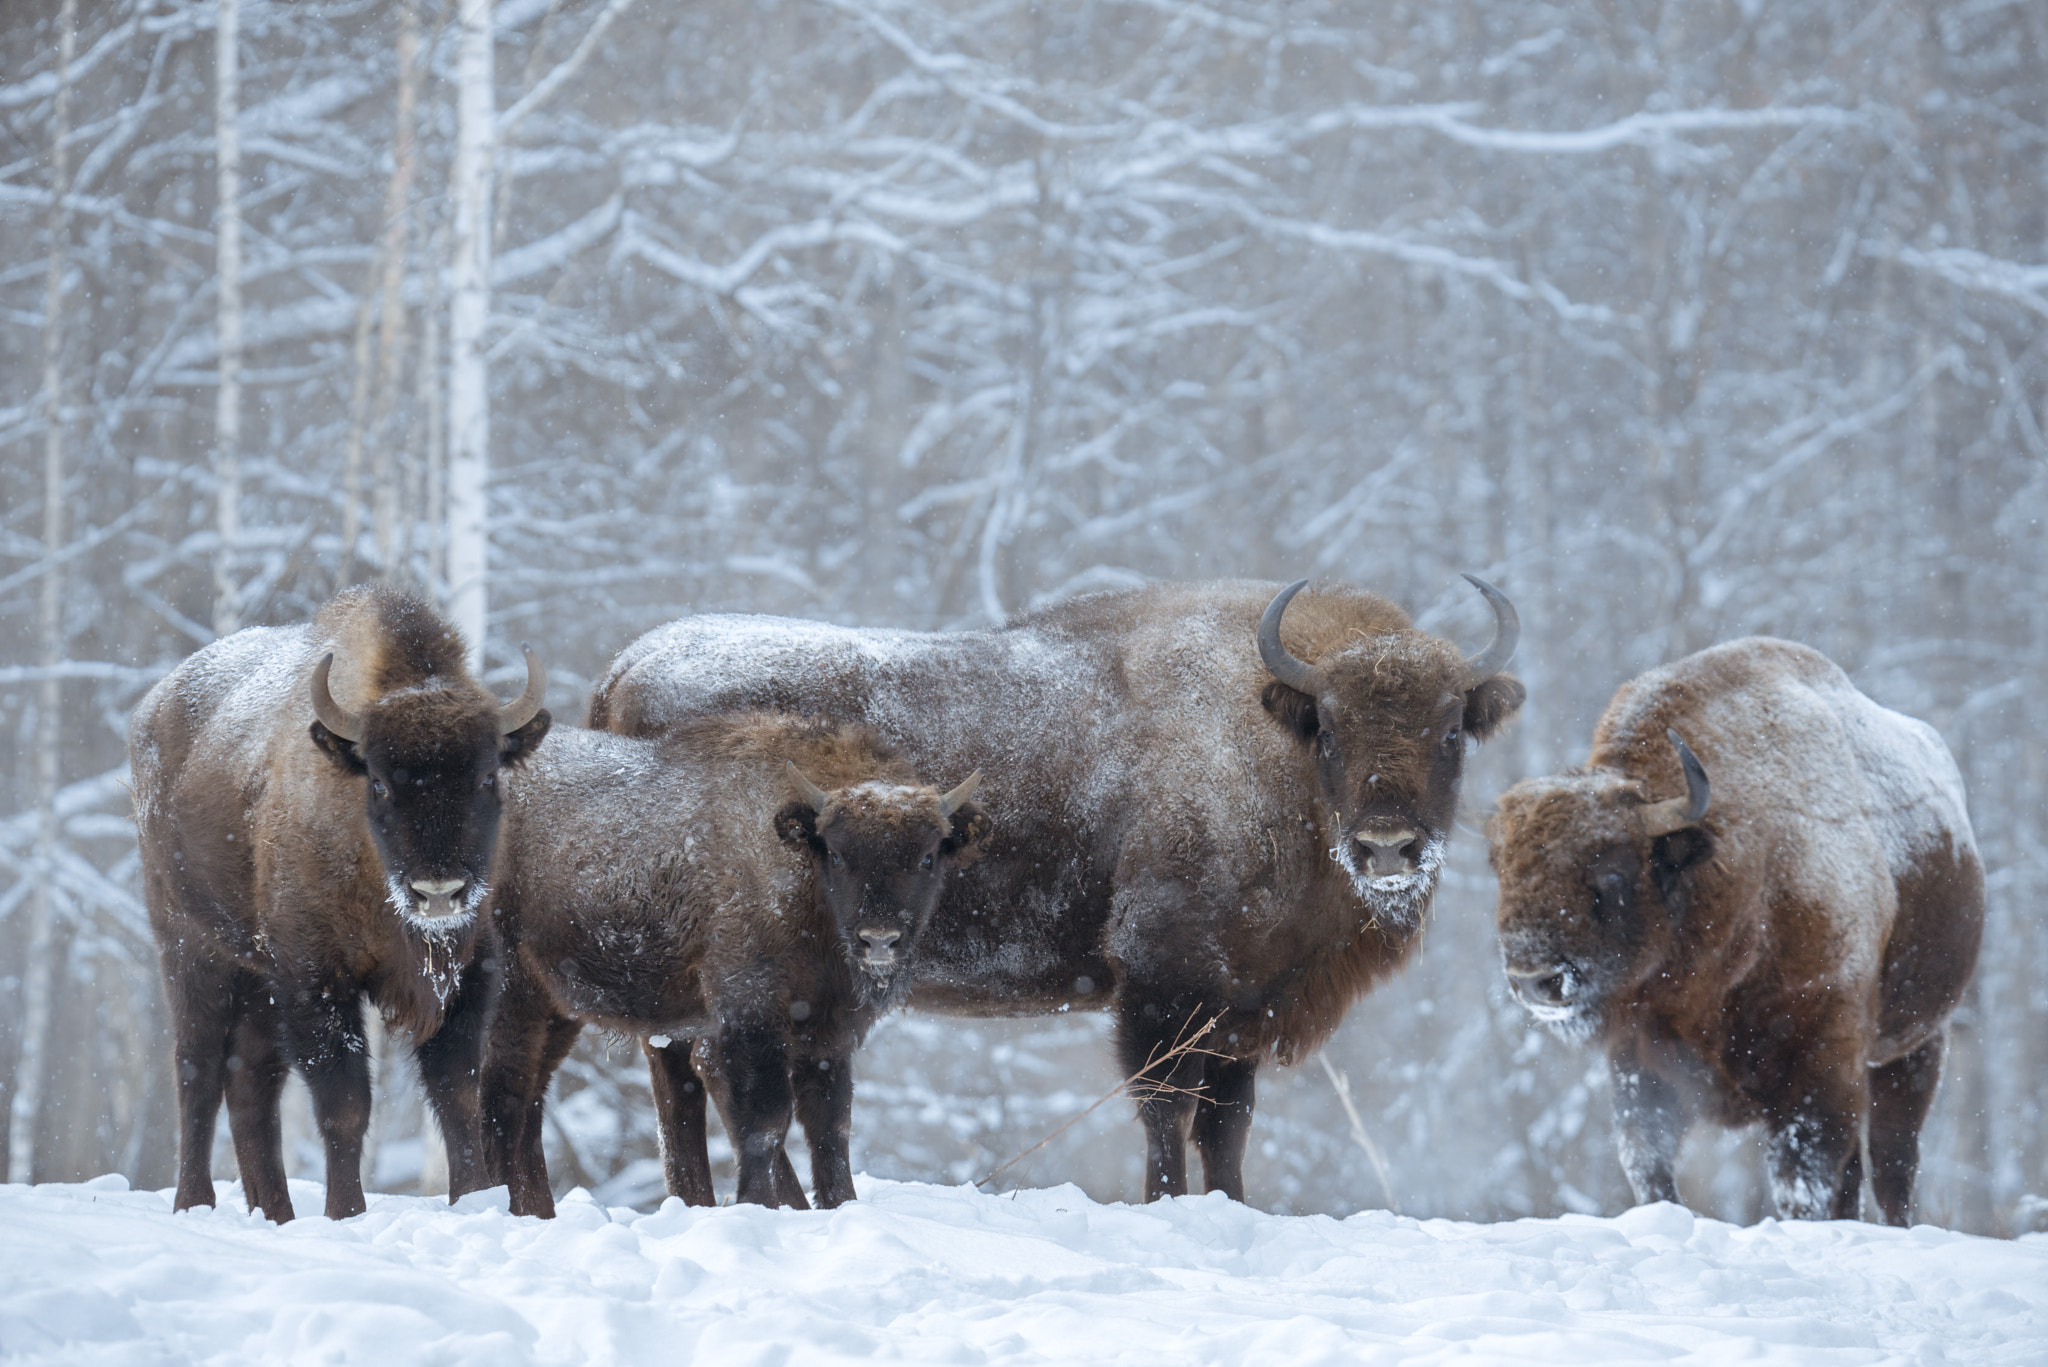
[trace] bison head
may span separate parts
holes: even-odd
[[[337,705],[328,687],[332,653],[317,664],[311,679],[312,741],[348,773],[363,777],[368,825],[385,873],[392,905],[413,929],[444,936],[467,927],[486,894],[501,812],[498,773],[528,755],[547,733],[552,717],[542,707],[547,673],[530,650],[523,646],[528,672],[526,689],[516,701],[503,705],[466,680],[395,689],[355,713]]]
[[[1712,838],[1701,825],[1711,793],[1705,769],[1675,732],[1667,733],[1685,773],[1687,796],[1651,802],[1637,782],[1605,768],[1522,782],[1504,794],[1489,829],[1489,857],[1501,883],[1497,919],[1506,973],[1513,992],[1534,1017],[1565,1038],[1587,1039],[1603,1028],[1612,1006],[1646,982],[1665,959],[1683,910],[1683,874],[1712,853]]]
[[[1462,659],[1448,643],[1409,627],[1353,637],[1324,650],[1312,665],[1296,657],[1281,643],[1281,623],[1289,603],[1308,581],[1295,582],[1271,600],[1260,621],[1256,638],[1265,666],[1273,676],[1261,699],[1268,711],[1289,727],[1313,755],[1321,801],[1334,815],[1332,857],[1350,876],[1357,892],[1374,914],[1404,928],[1417,924],[1432,895],[1458,800],[1465,738],[1487,739],[1521,706],[1525,692],[1519,681],[1500,672],[1515,648],[1520,626],[1513,605],[1491,585],[1468,575],[1495,611],[1496,629],[1492,644],[1471,659]]]
[[[970,799],[979,782],[979,770],[950,792],[871,780],[826,792],[791,762],[786,767],[799,798],[779,809],[774,823],[781,838],[808,851],[813,859],[825,907],[864,1005],[888,1004],[910,981],[905,968],[937,904],[945,873],[979,858],[993,829],[988,816]]]

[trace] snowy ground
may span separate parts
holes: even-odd
[[[169,1193],[133,1192],[112,1176],[81,1185],[0,1186],[0,1360],[12,1363],[426,1363],[813,1364],[879,1359],[942,1363],[1768,1363],[2048,1363],[2048,1235],[2001,1242],[1924,1227],[1904,1232],[1851,1223],[1730,1227],[1663,1204],[1609,1219],[1574,1217],[1482,1225],[1364,1213],[1342,1220],[1272,1216],[1211,1196],[1138,1207],[1095,1204],[1072,1186],[991,1197],[966,1189],[861,1179],[862,1200],[833,1213],[666,1206],[648,1215],[570,1195],[553,1223],[506,1215],[502,1189],[466,1198],[455,1210],[428,1198],[372,1196],[368,1214],[339,1224],[306,1216],[280,1230],[240,1211],[238,1187],[224,1184],[222,1209],[171,1215]],[[319,1187],[294,1181],[297,1208],[319,1210]]]

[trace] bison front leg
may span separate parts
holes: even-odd
[[[1245,1201],[1242,1170],[1255,1104],[1256,1060],[1208,1057],[1205,1061],[1202,1094],[1194,1111],[1192,1135],[1203,1170],[1206,1191],[1222,1192],[1237,1202]]]
[[[842,1055],[817,1058],[799,1056],[793,1063],[797,1115],[804,1128],[812,1159],[814,1196],[819,1209],[832,1209],[856,1198],[850,1171],[850,1138],[853,1092],[851,1056]]]
[[[795,1202],[776,1180],[775,1158],[783,1153],[794,1102],[788,1068],[788,1050],[778,1023],[730,1023],[722,1029],[719,1042],[719,1066],[729,1098],[728,1125],[738,1162],[737,1201],[764,1205],[803,1204],[800,1191]]]
[[[649,1065],[665,1181],[668,1192],[695,1207],[716,1205],[709,1164],[705,1084],[692,1063],[693,1042],[677,1039],[664,1046],[642,1042]]]
[[[1860,1130],[1866,1095],[1859,1087],[1861,1077],[1838,1078],[1812,1069],[1788,1088],[1789,1100],[1765,1106],[1767,1169],[1774,1205],[1780,1218],[1814,1219],[1855,1218],[1860,1194]]]
[[[1191,1051],[1175,1052],[1177,1027],[1183,1029],[1191,1012],[1164,1005],[1156,998],[1136,1001],[1119,1022],[1117,1046],[1131,1094],[1137,1099],[1138,1116],[1145,1129],[1147,1146],[1146,1201],[1187,1194],[1186,1147],[1203,1077],[1203,1057]]]
[[[336,1221],[360,1214],[366,1209],[361,1170],[363,1139],[370,1119],[371,1091],[367,1045],[362,1028],[360,994],[352,987],[330,983],[321,989],[305,988],[295,994],[286,1018],[286,1033],[293,1058],[309,1086],[316,1123],[325,1148],[327,1192],[324,1214]]]
[[[493,994],[490,976],[481,962],[472,962],[463,972],[437,1032],[415,1045],[414,1054],[421,1082],[446,1145],[449,1176],[449,1201],[491,1184],[482,1144],[479,1093],[487,1013]]]
[[[1690,1123],[1679,1091],[1670,1081],[1644,1068],[1633,1055],[1618,1051],[1609,1058],[1613,1092],[1613,1113],[1620,1159],[1637,1204],[1680,1201],[1674,1177],[1677,1155]]]

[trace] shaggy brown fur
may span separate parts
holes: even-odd
[[[371,1099],[359,1003],[366,994],[394,1026],[411,1033],[425,1086],[447,1138],[453,1194],[482,1186],[475,1085],[489,985],[483,969],[484,923],[474,914],[489,880],[498,822],[497,774],[529,753],[549,728],[545,710],[510,735],[500,736],[500,704],[466,674],[460,637],[424,604],[385,588],[355,588],[335,598],[308,626],[248,629],[200,650],[144,697],[130,725],[145,890],[175,1023],[181,1121],[178,1208],[214,1202],[209,1168],[215,1119],[224,1092],[248,1200],[276,1221],[292,1218],[278,1127],[277,1095],[290,1065],[306,1075],[328,1157],[327,1214],[338,1218],[363,1210],[359,1155]],[[337,704],[360,718],[363,738],[352,745],[315,720],[309,685],[319,659],[334,652],[330,689]],[[430,918],[416,883],[457,883],[467,908]]]
[[[1498,921],[1509,979],[1533,1013],[1568,1037],[1599,1037],[1609,1054],[1622,1159],[1638,1200],[1677,1200],[1673,1169],[1680,1141],[1694,1120],[1765,1125],[1774,1199],[1783,1216],[1854,1218],[1860,1202],[1866,1115],[1874,1196],[1887,1221],[1908,1220],[1919,1130],[1937,1080],[1947,1021],[1973,971],[1982,921],[1982,881],[1956,769],[1932,728],[1873,705],[1826,658],[1803,646],[1756,637],[1707,650],[1625,684],[1602,717],[1587,767],[1517,785],[1503,797],[1491,830],[1491,856],[1502,886]],[[1667,727],[1696,751],[1712,790],[1705,816],[1695,823],[1647,814],[1687,790]]]
[[[848,1145],[852,1093],[851,1056],[873,1021],[900,998],[922,934],[949,871],[972,862],[989,836],[990,820],[970,801],[951,811],[872,730],[761,714],[697,721],[656,742],[589,731],[560,732],[517,789],[508,816],[510,853],[497,905],[507,952],[506,982],[491,1029],[484,1092],[488,1164],[510,1187],[514,1213],[553,1214],[540,1131],[547,1082],[585,1023],[643,1039],[649,1053],[670,1192],[694,1204],[712,1203],[704,1124],[704,1079],[693,1065],[691,1039],[700,1039],[740,1161],[739,1200],[800,1206],[805,1201],[782,1149],[793,1109],[809,1137],[818,1203],[833,1207],[853,1196]],[[829,796],[815,809],[786,767],[791,761]]]
[[[1194,1138],[1209,1188],[1243,1198],[1241,1167],[1260,1062],[1304,1058],[1335,1030],[1352,1001],[1413,953],[1456,805],[1466,736],[1487,737],[1521,704],[1522,687],[1504,674],[1480,681],[1450,644],[1419,631],[1386,599],[1335,584],[1296,597],[1281,622],[1282,641],[1325,682],[1319,698],[1279,684],[1261,663],[1256,627],[1278,584],[1167,584],[1068,600],[993,631],[935,634],[846,629],[786,619],[702,615],[651,632],[620,655],[593,700],[592,722],[624,734],[660,735],[701,716],[747,706],[862,719],[899,742],[921,773],[988,772],[984,800],[997,825],[989,856],[949,890],[915,966],[914,1007],[963,1014],[1030,1014],[1074,1007],[1112,1010],[1125,1073],[1137,1071],[1196,1023],[1220,1014],[1217,1030],[1163,1079],[1177,1088],[1140,1108],[1148,1143],[1147,1197],[1186,1191],[1185,1141]],[[1382,830],[1411,833],[1395,877],[1365,869],[1358,838]]]

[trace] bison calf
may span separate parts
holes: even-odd
[[[1866,1119],[1873,1195],[1888,1223],[1908,1221],[1922,1125],[1938,1079],[1948,1020],[1974,970],[1983,915],[1983,881],[1957,769],[1934,729],[1871,703],[1827,658],[1799,644],[1754,637],[1712,648],[1626,683],[1603,714],[1586,768],[1518,784],[1503,796],[1490,832],[1490,856],[1501,882],[1498,925],[1510,985],[1534,1016],[1567,1038],[1600,1038],[1610,1058],[1621,1159],[1638,1201],[1677,1200],[1673,1169],[1683,1136],[1696,1119],[1765,1126],[1771,1194],[1781,1217],[1854,1218],[1859,1210]]]
[[[529,755],[549,729],[544,672],[529,654],[526,693],[503,707],[466,673],[462,639],[425,604],[385,588],[355,588],[336,597],[306,626],[247,629],[206,646],[157,684],[136,708],[129,731],[144,890],[173,1017],[180,1119],[178,1209],[215,1202],[209,1159],[223,1093],[248,1203],[280,1223],[293,1217],[282,1158],[278,1098],[289,1065],[304,1073],[327,1154],[327,1215],[337,1219],[363,1211],[360,1155],[371,1099],[361,1006],[366,995],[413,1038],[422,1080],[447,1144],[452,1196],[483,1186],[476,1087],[489,985],[478,911],[489,889],[500,814],[499,772]]]
[[[978,773],[947,794],[924,785],[870,729],[763,714],[697,720],[656,741],[582,730],[558,737],[511,798],[508,864],[496,908],[507,952],[504,986],[490,1032],[483,1095],[486,1146],[493,1175],[508,1182],[514,1213],[554,1214],[541,1141],[543,1100],[549,1079],[585,1023],[647,1040],[670,1192],[694,1204],[712,1204],[701,1080],[692,1065],[690,1036],[706,1039],[739,1160],[739,1201],[801,1204],[783,1149],[793,1106],[810,1142],[817,1201],[828,1208],[853,1198],[848,1142],[852,1095],[850,1057],[867,1030],[908,988],[908,964],[949,871],[979,856],[991,824],[971,799]]]

